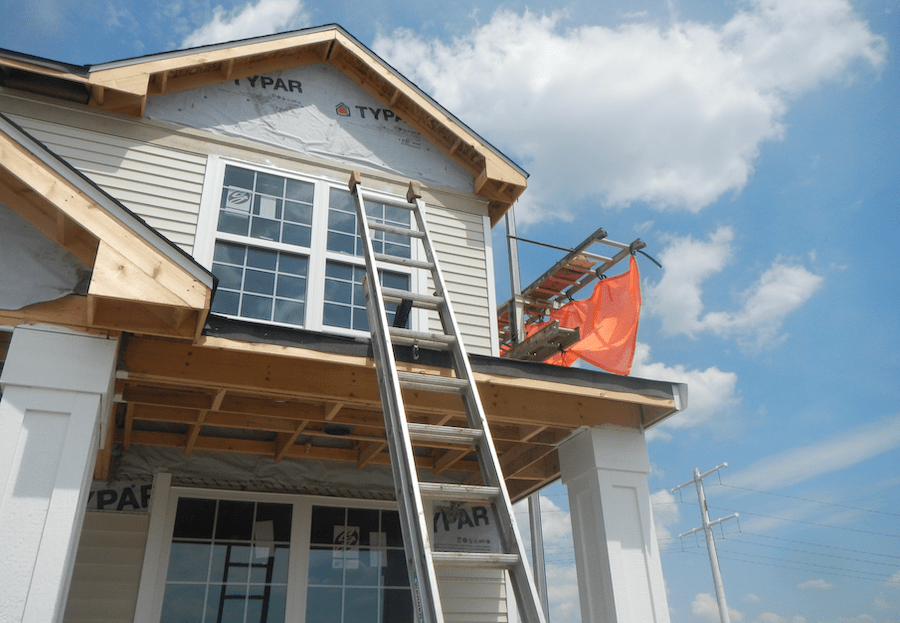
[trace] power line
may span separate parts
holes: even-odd
[[[838,503],[829,502],[796,496],[782,494],[745,487],[725,484],[720,482],[718,485],[714,482],[712,486],[720,486],[729,488],[774,496],[836,507],[865,512],[879,514],[896,517],[900,517],[900,513],[896,513],[864,508]]]
[[[810,568],[795,566],[788,566],[784,564],[777,564],[761,562],[753,560],[749,560],[727,556],[721,558],[728,560],[791,570],[797,571],[808,572],[814,571],[821,574],[882,583],[893,576],[886,576],[878,574],[870,574],[879,576],[875,578],[849,574],[848,572],[840,573],[818,569],[817,571]],[[686,554],[701,555],[699,551],[679,550],[674,550],[665,553],[679,553]],[[727,551],[724,553],[733,554],[736,552]],[[775,558],[768,558],[771,560],[780,560]],[[803,565],[803,563],[798,562],[797,565]],[[737,555],[742,555],[738,551]]]
[[[771,536],[748,532],[742,530],[741,533],[768,539],[807,545],[824,548],[832,549],[849,552],[899,560],[900,556],[860,550],[810,542]]]
[[[776,516],[750,512],[751,511],[740,511],[741,514],[751,515],[790,522],[803,524],[848,531],[878,536],[882,536],[894,538],[900,538],[900,535],[896,534],[883,533],[861,529],[838,526]],[[726,511],[737,512],[732,509],[711,506],[708,508]]]

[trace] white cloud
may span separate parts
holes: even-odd
[[[703,285],[706,280],[722,271],[733,256],[733,229],[721,226],[704,240],[697,240],[690,236],[671,238],[659,256],[665,272],[658,283],[645,285],[644,308],[648,314],[657,316],[661,319],[663,331],[670,335],[687,335],[693,337],[700,333],[709,332],[725,338],[734,337],[743,348],[761,348],[774,346],[785,338],[780,332],[785,319],[808,301],[820,287],[823,278],[800,266],[779,257],[761,274],[757,281],[738,296],[739,308],[735,311],[717,311],[704,313]]]
[[[681,518],[680,509],[673,494],[668,490],[660,490],[650,495],[650,499],[657,539],[661,549],[667,545],[667,541],[673,538],[671,533],[668,528],[677,523]]]
[[[893,588],[900,589],[900,571],[896,572],[898,573],[893,574],[887,582],[888,586]]]
[[[297,29],[309,25],[309,17],[305,11],[302,0],[259,0],[255,3],[249,2],[228,12],[220,6],[216,6],[211,20],[191,33],[183,40],[181,47],[186,48],[232,41],[257,36],[267,35]]]
[[[732,258],[734,233],[730,227],[720,227],[704,240],[697,240],[690,236],[670,238],[666,247],[657,255],[664,268],[663,276],[658,283],[644,285],[643,306],[646,313],[660,317],[663,331],[670,335],[683,334],[693,336],[704,329],[700,319],[704,309],[702,284],[710,277],[721,272]]]
[[[808,589],[827,590],[833,588],[833,584],[830,583],[822,579],[812,579],[814,580],[809,580],[798,585],[798,588],[803,589]]]
[[[714,623],[718,623],[720,619],[717,600],[711,594],[705,593],[701,593],[696,595],[691,604],[692,613],[703,620],[710,621]],[[728,609],[731,621],[735,623],[742,623],[744,614],[730,607]]]
[[[762,143],[783,137],[782,121],[790,100],[826,81],[847,79],[856,64],[878,68],[884,63],[886,46],[853,11],[847,0],[754,0],[723,26],[677,21],[666,29],[649,23],[633,23],[614,28],[587,25],[564,29],[564,14],[540,15],[499,10],[488,21],[448,43],[427,40],[406,29],[379,36],[373,47],[392,64],[473,127],[491,132],[486,137],[530,169],[533,183],[520,213],[522,221],[563,214],[569,202],[590,197],[613,207],[643,200],[660,208],[680,208],[696,212],[726,193],[741,190],[747,182]],[[591,180],[591,184],[573,184],[572,180]]]
[[[753,623],[786,623],[786,619],[772,612],[766,612],[761,614],[755,619]]]
[[[737,312],[717,312],[708,314],[703,318],[702,325],[720,335],[737,335],[739,343],[744,346],[763,347],[775,345],[787,337],[778,335],[784,319],[803,305],[818,289],[823,279],[801,266],[785,264],[780,259],[762,274],[757,283],[743,293],[743,307]]]
[[[714,366],[703,370],[691,369],[679,364],[673,366],[651,361],[650,348],[646,343],[637,342],[631,374],[636,377],[688,383],[688,407],[682,412],[649,430],[647,434],[648,439],[667,437],[667,430],[692,427],[705,423],[715,416],[720,417],[726,416],[741,402],[737,392],[737,373],[723,371]]]
[[[758,595],[750,593],[743,597],[743,603],[758,603],[762,600]]]
[[[838,434],[830,438],[808,446],[791,449],[763,459],[729,478],[729,485],[769,490],[785,487],[852,466],[880,454],[900,447],[900,414],[896,414]],[[821,457],[828,457],[827,462]]]

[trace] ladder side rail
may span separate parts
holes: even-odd
[[[431,559],[431,540],[428,522],[420,495],[415,460],[409,434],[393,350],[390,340],[389,328],[364,201],[360,186],[356,184],[353,189],[357,212],[357,221],[366,260],[366,282],[364,292],[369,299],[366,306],[384,415],[397,500],[399,508],[415,609],[426,623],[443,623],[443,614],[440,607],[437,579]]]
[[[478,445],[480,452],[476,452],[486,485],[498,487],[501,493],[494,505],[496,511],[500,536],[507,552],[512,551],[520,554],[511,575],[514,594],[523,619],[527,623],[545,623],[543,609],[537,599],[537,590],[531,570],[526,560],[524,544],[516,523],[509,495],[481,401],[477,389],[473,372],[458,327],[430,233],[426,224],[424,201],[418,197],[413,197],[416,207],[415,213],[418,229],[423,233],[423,245],[428,261],[433,265],[432,274],[438,294],[444,297],[445,303],[441,312],[441,320],[445,331],[456,338],[450,350],[455,361],[458,376],[469,381],[471,390],[466,393],[464,398],[467,404],[467,416],[471,428],[483,431],[484,435]]]

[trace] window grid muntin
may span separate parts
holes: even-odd
[[[181,604],[193,593],[195,601],[201,590],[203,594],[199,622],[223,622],[236,620],[231,616],[223,618],[227,604],[242,604],[240,622],[284,623],[287,597],[291,521],[294,510],[293,504],[240,500],[222,500],[185,496],[178,499],[162,606],[162,621],[167,621],[167,606]],[[186,545],[208,545],[205,575],[192,579],[170,579],[174,567],[186,559],[175,553]],[[190,504],[199,504],[213,508],[213,520],[208,531],[196,531],[190,534],[179,533],[179,526],[193,521]],[[228,533],[221,528],[229,520],[221,521],[224,515],[233,514],[237,506],[250,510],[250,531],[242,536]],[[231,548],[245,550],[247,560],[231,563],[233,567],[246,567],[243,579],[228,576]],[[226,559],[221,560],[222,580],[213,577],[213,572],[217,570],[216,549],[226,547]],[[277,506],[282,512],[277,528],[274,519],[266,519],[262,509],[273,510]],[[271,535],[261,526],[261,522],[272,522]],[[262,566],[267,567],[265,577],[261,580],[257,569]],[[253,563],[254,558],[268,558],[268,564]],[[202,557],[190,555],[191,562],[203,563]],[[277,563],[280,581],[272,581]],[[239,586],[243,593],[226,593],[226,590],[236,591]],[[182,608],[172,614],[186,616]],[[196,616],[196,609],[186,614]],[[228,513],[223,511],[223,506],[229,507]],[[264,604],[266,619],[262,618]],[[234,613],[234,608],[228,607],[228,611]],[[257,602],[261,604],[259,608],[254,607]]]
[[[203,254],[211,266],[215,242],[237,242],[251,246],[260,246],[296,254],[297,249],[288,244],[215,230],[223,199],[223,189],[227,186],[271,192],[271,186],[263,187],[258,184],[259,175],[278,176],[289,181],[295,179],[312,185],[313,191],[312,235],[308,252],[309,262],[304,324],[263,320],[252,317],[238,316],[252,322],[263,322],[291,327],[300,326],[339,334],[358,335],[362,331],[324,323],[324,289],[326,262],[339,258],[346,264],[365,265],[362,256],[327,250],[329,201],[332,190],[350,201],[345,206],[348,216],[352,212],[355,233],[355,206],[351,195],[340,186],[328,180],[304,176],[298,173],[278,170],[270,172],[253,164],[221,158],[214,158],[219,164],[218,187],[209,204],[209,215],[204,220],[214,232],[214,240],[207,246],[198,244],[197,248],[205,248]],[[376,212],[374,220],[386,221],[395,226],[410,227],[411,216],[407,210],[366,203],[370,215]],[[415,259],[420,251],[407,236],[387,237],[388,251]],[[408,275],[409,288],[414,291],[425,286],[424,274],[414,269],[397,265],[391,272]],[[414,309],[407,324],[414,327],[425,320],[425,314]],[[230,175],[225,185],[227,171],[243,172],[251,181],[235,181]],[[373,230],[377,250],[384,251],[384,236]],[[217,313],[233,316],[220,308]],[[358,245],[360,240],[357,234],[354,245]],[[307,249],[303,248],[301,254],[307,253]]]
[[[363,256],[362,243],[356,216],[354,199],[349,191],[332,187],[329,191],[327,247],[328,251],[358,256]],[[390,225],[407,229],[411,228],[411,214],[410,210],[388,206],[371,201],[365,201],[366,214],[372,222]],[[412,239],[408,237],[376,230],[372,230],[373,249],[377,253],[382,253],[410,259],[412,252]]]
[[[357,613],[348,612],[348,593],[365,597],[364,591],[375,597],[374,607],[366,608],[366,623],[404,623],[406,613],[409,621],[413,621],[412,600],[398,511],[327,506],[313,506],[310,529],[309,572],[307,584],[307,620],[319,623],[348,623],[360,621]],[[358,542],[338,541],[336,529],[330,535],[327,530],[330,525],[342,526],[346,535],[351,527],[359,528]],[[329,576],[324,582],[316,575],[317,567],[329,561],[329,556],[332,562]],[[365,515],[377,516],[376,530],[367,532],[362,520]],[[351,573],[361,569],[365,572],[366,553],[369,557],[369,576],[376,580],[367,584],[361,581],[363,573]],[[337,600],[341,608],[324,614],[316,607],[321,603],[334,604]],[[313,598],[316,594],[333,596],[318,602]],[[378,543],[373,543],[373,532],[383,535]],[[340,523],[329,521],[328,514],[335,518],[340,515]],[[317,527],[327,529],[324,533],[316,535]],[[380,565],[382,558],[387,566]]]
[[[364,266],[329,260],[326,264],[326,270],[323,311],[323,324],[327,326],[364,331],[369,330],[362,282],[366,272]],[[410,290],[411,275],[390,271],[378,271],[382,285],[397,289]],[[385,309],[389,325],[393,324],[397,309],[397,304],[386,304]],[[345,323],[339,323],[335,320],[345,317],[349,320]],[[343,298],[336,298],[341,294]],[[405,326],[409,327],[409,320]]]
[[[311,182],[226,164],[222,187],[216,231],[265,241],[276,242],[307,248],[311,246],[315,185]]]
[[[309,278],[309,258],[304,255],[223,240],[216,240],[213,263],[213,272],[219,279],[216,296],[210,311],[246,318],[304,326]],[[299,318],[301,322],[293,322],[288,318]],[[267,313],[262,313],[267,305]]]

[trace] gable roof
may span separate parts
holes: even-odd
[[[328,62],[382,103],[472,175],[474,192],[487,198],[492,223],[496,223],[527,187],[527,173],[338,25],[320,27],[83,67],[62,64],[21,54],[0,52],[0,80],[6,86],[74,100],[96,108],[142,117],[148,98],[170,93],[321,62]]]
[[[41,321],[84,329],[128,330],[137,333],[190,338],[197,336],[205,323],[214,282],[212,274],[97,186],[6,117],[0,113],[0,201],[92,271],[86,297],[74,296],[13,311],[0,309],[0,323]]]

